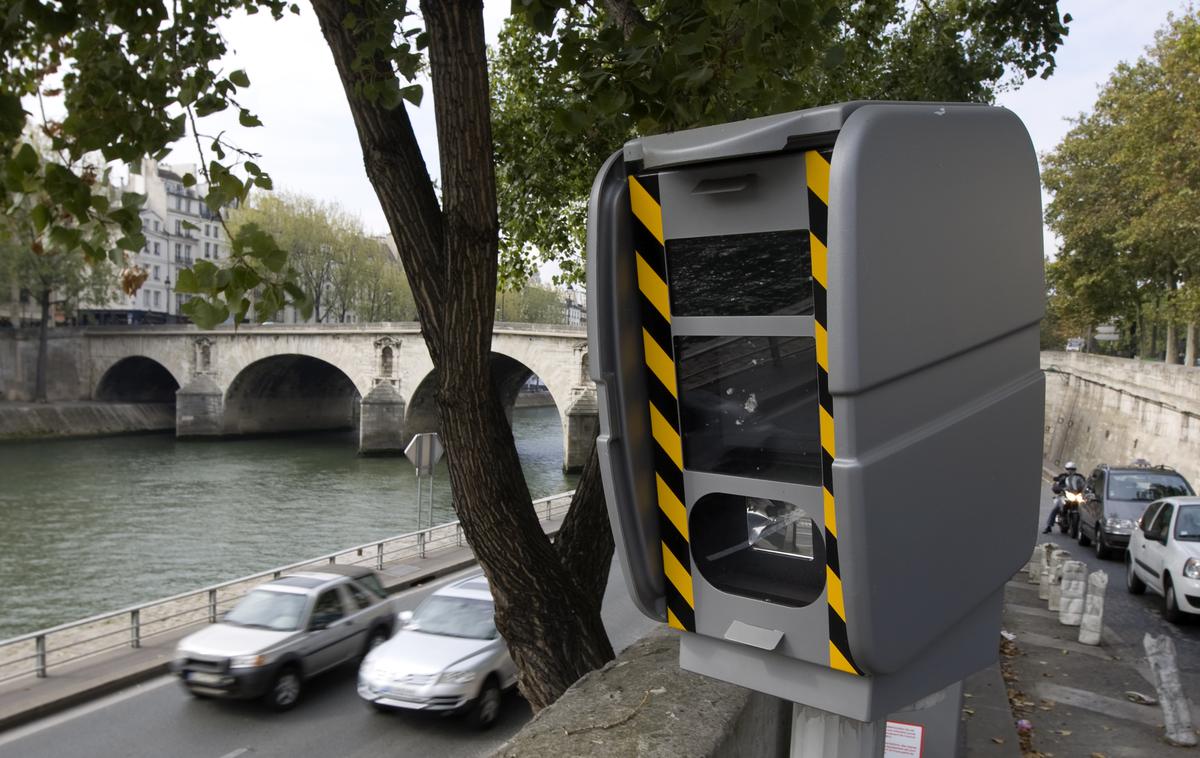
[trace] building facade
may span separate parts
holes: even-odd
[[[130,264],[143,268],[149,275],[140,290],[132,298],[117,290],[108,304],[80,308],[81,319],[94,323],[175,323],[189,320],[181,312],[181,307],[191,296],[177,293],[174,288],[179,270],[190,267],[199,259],[221,261],[229,255],[229,243],[224,228],[215,214],[210,211],[203,200],[206,190],[203,184],[184,187],[183,175],[196,172],[193,166],[168,166],[146,158],[136,170],[132,167],[124,190],[144,195],[146,199],[141,211],[146,247],[130,257]]]

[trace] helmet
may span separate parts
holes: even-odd
[[[1068,461],[1065,466],[1066,471],[1075,471],[1077,467],[1073,461]]]

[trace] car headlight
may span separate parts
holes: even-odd
[[[1108,517],[1105,521],[1105,526],[1108,531],[1131,531],[1135,527],[1133,520],[1114,517]]]
[[[477,674],[473,671],[444,671],[439,676],[438,682],[443,683],[448,683],[459,684],[468,683],[474,681]]]
[[[253,668],[260,667],[266,664],[267,660],[266,656],[262,655],[248,655],[244,656],[235,656],[230,659],[230,668]]]
[[[1183,574],[1184,576],[1190,579],[1200,579],[1200,559],[1194,558],[1190,558],[1184,563]]]

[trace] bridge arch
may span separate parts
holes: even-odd
[[[287,353],[260,358],[243,367],[231,381],[224,394],[224,434],[253,434],[354,428],[361,396],[354,380],[339,367],[325,360],[304,354]]]
[[[175,404],[175,392],[181,387],[178,379],[168,368],[158,361],[142,355],[132,355],[115,361],[103,371],[93,393],[94,399],[107,402]]]

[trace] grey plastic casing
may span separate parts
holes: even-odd
[[[839,561],[849,648],[863,677],[830,669],[828,609],[824,597],[799,609],[716,589],[692,565],[697,633],[681,635],[682,667],[852,718],[875,720],[995,661],[1004,584],[1028,557],[1038,506],[1044,399],[1038,333],[1044,298],[1040,188],[1035,152],[1020,119],[1005,109],[965,104],[856,102],[631,141],[604,164],[593,187],[588,213],[589,367],[598,388],[600,433],[597,443],[607,504],[629,590],[641,612],[665,621],[664,584],[630,215],[628,174],[658,174],[665,239],[808,227],[803,150],[832,147],[828,205],[829,375],[837,449],[833,467]],[[817,488],[684,469],[686,509],[709,491],[784,499],[804,507],[818,531],[825,527]],[[673,335],[811,335],[812,317],[776,316],[752,318],[676,318]],[[749,175],[758,178],[751,191],[718,195],[689,192],[699,181]],[[778,642],[770,649],[754,645],[747,628]]]

